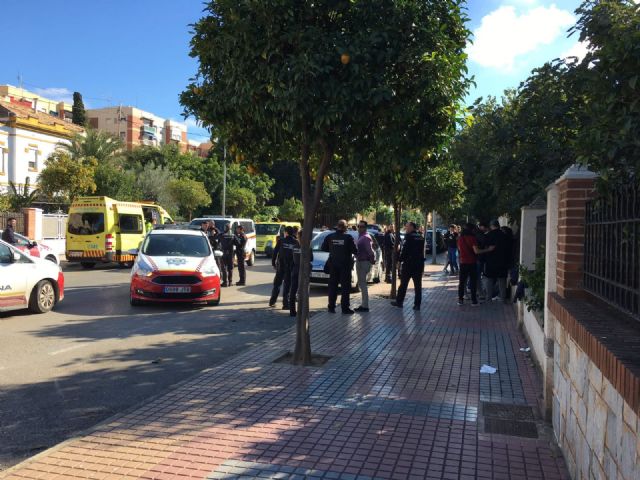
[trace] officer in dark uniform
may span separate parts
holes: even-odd
[[[212,249],[214,252],[221,249],[220,244],[220,232],[215,226],[214,222],[208,222],[207,236]],[[214,257],[220,273],[223,269],[222,264],[222,259],[219,257]]]
[[[338,223],[336,232],[329,235],[324,239],[322,246],[322,250],[329,253],[329,286],[328,311],[335,314],[335,310],[338,288],[339,283],[341,286],[341,306],[343,314],[353,314],[354,312],[350,307],[350,298],[351,280],[354,258],[357,251],[354,239],[350,234],[346,233],[347,229],[347,222],[341,219]]]
[[[276,271],[271,297],[268,305],[274,307],[280,292],[280,286],[283,285],[283,309],[289,309],[289,297],[291,282],[291,272],[293,264],[293,250],[295,246],[299,244],[294,234],[293,227],[287,226],[285,229],[285,236],[279,241],[274,249],[274,255],[271,263],[275,265]]]
[[[394,252],[396,238],[395,237],[395,227],[392,225],[390,225],[384,235],[383,244],[383,251],[385,275],[385,283],[391,283],[392,279],[393,259],[393,250]]]
[[[222,287],[232,286],[233,268],[233,263],[235,240],[235,236],[231,231],[231,223],[226,223],[224,227],[224,232],[219,235],[219,242],[223,253],[222,262]]]
[[[244,231],[243,226],[239,225],[236,227],[235,238],[235,243],[236,251],[235,249],[236,258],[239,274],[239,281],[235,284],[238,286],[244,286],[246,282],[245,249],[247,242],[247,237]]]
[[[424,253],[425,247],[425,239],[417,230],[415,222],[408,222],[405,226],[405,238],[401,249],[400,256],[401,267],[400,284],[395,301],[391,302],[391,305],[402,308],[410,278],[413,282],[415,294],[414,305],[414,310],[420,310],[422,293],[422,278],[424,270],[424,265],[425,257]]]

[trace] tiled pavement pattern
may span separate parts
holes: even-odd
[[[185,382],[164,395],[101,424],[85,436],[48,451],[4,473],[0,478],[83,479],[172,479],[177,478],[222,479],[258,478],[309,479],[556,479],[567,478],[564,463],[541,430],[539,439],[483,433],[482,402],[536,406],[539,387],[531,364],[519,348],[525,343],[516,330],[513,309],[493,302],[477,308],[457,307],[454,280],[434,274],[425,276],[426,288],[422,312],[411,311],[412,300],[408,299],[404,310],[394,309],[382,298],[373,299],[371,313],[350,317],[321,313],[312,318],[312,350],[332,357],[323,368],[304,368],[271,362],[293,345],[294,331],[245,352]],[[483,362],[499,368],[495,376],[478,373]],[[389,287],[376,287],[380,293]]]

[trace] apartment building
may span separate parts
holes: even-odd
[[[68,122],[72,122],[72,105],[62,101],[48,99],[37,94],[21,88],[6,84],[7,85],[0,85],[0,100],[6,102],[23,106],[38,112],[44,113],[59,118]]]
[[[57,116],[48,114],[20,102],[0,100],[0,192],[7,192],[10,181],[19,186],[23,185],[28,177],[30,185],[37,186],[38,176],[45,166],[46,160],[59,144],[67,142],[76,134],[82,132],[83,128],[69,122]]]
[[[158,146],[174,143],[178,145],[183,152],[188,150],[187,126],[183,123],[172,120],[165,119],[131,106],[120,106],[87,110],[88,125],[93,128],[108,132],[120,138],[129,150],[141,145]]]

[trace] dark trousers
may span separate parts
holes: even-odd
[[[291,279],[289,299],[289,307],[291,312],[294,313],[296,312],[296,304],[297,296],[299,285],[299,266],[293,265],[291,272]]]
[[[352,265],[349,264],[342,267],[332,267],[330,273],[328,288],[328,308],[335,308],[337,299],[338,289],[338,283],[341,287],[341,307],[343,311],[349,309],[350,305],[351,276],[352,274]]]
[[[424,263],[421,265],[409,266],[403,265],[400,274],[400,285],[397,292],[396,301],[399,305],[403,304],[410,279],[413,281],[415,297],[414,300],[414,307],[421,307],[422,287],[422,279],[424,271]]]
[[[460,264],[459,269],[459,278],[458,295],[460,300],[464,300],[465,288],[468,280],[470,286],[472,303],[477,303],[477,282],[478,278],[477,273],[477,263],[471,264]]]
[[[233,269],[233,253],[227,252],[223,254],[221,263],[222,269],[222,278],[223,284],[232,285]]]
[[[391,280],[392,276],[393,252],[394,251],[390,249],[386,249],[384,255],[385,280]]]
[[[235,252],[238,269],[239,275],[239,282],[241,283],[245,283],[246,279],[246,271],[245,262],[244,251],[240,252]]]
[[[280,291],[280,289],[284,281],[287,271],[284,266],[278,265],[274,279],[272,291],[269,303],[269,305],[274,305],[277,301]],[[283,297],[283,305],[288,305],[288,299]]]

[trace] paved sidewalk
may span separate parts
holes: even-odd
[[[166,479],[187,478],[210,479],[260,478],[357,479],[568,479],[563,460],[547,435],[536,408],[540,387],[528,356],[519,350],[525,343],[517,331],[512,307],[493,302],[477,308],[456,306],[455,279],[437,274],[432,266],[425,278],[423,311],[413,312],[411,295],[402,310],[390,306],[384,298],[372,296],[370,313],[350,317],[320,313],[311,320],[313,352],[332,357],[323,368],[303,368],[271,362],[293,346],[294,330],[254,348],[179,385],[170,392],[102,424],[84,436],[47,451],[0,475],[2,479],[32,478],[45,479]],[[480,366],[485,363],[498,368],[494,375],[480,374]],[[389,290],[385,285],[376,287],[372,293]]]

